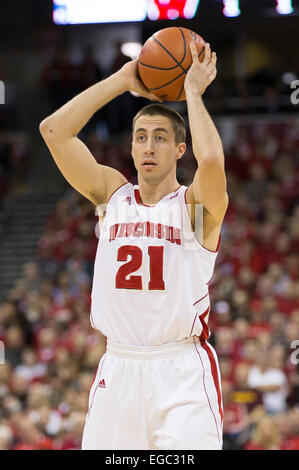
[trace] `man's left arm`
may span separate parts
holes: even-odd
[[[224,153],[220,137],[216,128],[206,108],[202,99],[202,95],[209,84],[213,81],[216,76],[216,54],[211,52],[210,45],[206,43],[205,50],[205,56],[202,63],[199,62],[196,48],[193,42],[190,45],[193,63],[185,79],[185,90],[188,110],[189,124],[192,140],[192,146],[194,155],[197,161],[198,166],[192,183],[188,189],[189,195],[189,199],[195,204],[199,203],[203,204],[204,209],[215,222],[215,225],[221,224],[228,205],[228,196],[226,190],[226,180],[224,164]]]

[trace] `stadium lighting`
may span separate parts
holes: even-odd
[[[292,72],[286,72],[282,75],[282,79],[283,83],[289,86],[292,82],[298,78],[296,74]]]
[[[121,50],[123,54],[131,58],[132,60],[139,56],[142,46],[140,43],[136,42],[126,42],[121,45]]]
[[[239,0],[223,0],[224,7],[223,12],[224,15],[228,17],[236,17],[240,15],[241,11],[239,7]]]
[[[184,17],[187,19],[191,19],[194,17],[198,7],[199,1],[200,0],[187,0],[186,4],[184,8]]]
[[[177,19],[179,16],[179,11],[175,9],[172,9],[168,10],[167,14],[168,18],[174,20],[172,19]]]
[[[179,17],[189,19],[193,18],[195,16],[200,0],[147,0],[147,15],[150,20],[165,19],[173,20]]]
[[[277,13],[282,15],[286,14],[290,14],[293,13],[294,10],[292,4],[292,0],[277,0],[277,4],[276,9]]]
[[[145,21],[147,10],[147,0],[83,0],[53,0],[53,19],[56,24],[80,24],[103,23],[141,21]]]
[[[147,7],[147,15],[149,19],[154,21],[158,19],[159,17],[159,10],[158,6],[154,3],[154,0],[149,0]]]

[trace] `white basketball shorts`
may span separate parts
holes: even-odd
[[[152,347],[127,346],[108,342],[106,352],[102,357],[89,395],[89,408],[86,418],[82,442],[82,450],[169,450],[222,450],[222,422],[223,416],[219,369],[215,350],[206,342],[200,342],[199,337],[191,337],[184,340]]]

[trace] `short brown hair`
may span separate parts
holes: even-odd
[[[132,131],[134,132],[135,123],[137,119],[143,115],[161,115],[168,118],[171,122],[175,135],[175,143],[178,144],[186,141],[186,125],[184,120],[182,116],[177,112],[171,108],[164,105],[157,103],[153,103],[155,104],[150,104],[144,107],[137,113],[133,119]]]

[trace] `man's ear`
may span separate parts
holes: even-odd
[[[186,150],[186,144],[182,142],[183,143],[178,144],[178,155],[177,159],[183,158],[182,157],[184,154]]]

